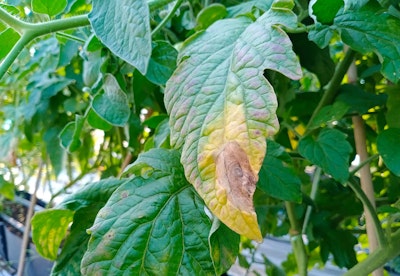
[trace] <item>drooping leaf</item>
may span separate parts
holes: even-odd
[[[400,176],[400,128],[390,128],[385,130],[379,134],[377,140],[377,144],[378,150],[382,158],[386,165],[395,175]]]
[[[62,241],[67,231],[69,225],[73,218],[74,212],[70,210],[49,209],[42,211],[36,213],[32,219],[32,234],[33,240],[40,255],[48,259],[53,260],[57,258],[59,248]]]
[[[5,197],[5,198],[10,200],[14,200],[15,194],[15,187],[12,183],[5,180],[3,176],[4,175],[0,175],[0,195]]]
[[[278,150],[272,150],[275,148],[284,148],[272,141],[268,140],[268,150],[259,174],[259,178],[258,187],[267,194],[282,200],[296,202],[301,202],[302,196],[300,188],[301,186],[301,181],[295,173],[289,166],[289,165],[282,160],[282,156]]]
[[[88,242],[90,237],[86,230],[91,227],[98,212],[104,204],[94,203],[87,207],[80,208],[79,210],[74,213],[73,222],[69,233],[63,245],[61,252],[55,261],[51,274],[53,276],[63,276],[68,275],[72,276],[77,275],[81,275],[80,272],[81,263],[83,256],[87,249]]]
[[[85,118],[77,114],[75,118],[75,121],[68,123],[60,133],[59,135],[61,146],[69,152],[73,152],[77,150],[81,145],[81,141],[80,136],[85,120]]]
[[[343,5],[343,0],[313,0],[315,1],[311,1],[310,5],[312,13],[312,16],[314,16],[316,21],[322,24],[331,25],[329,24],[333,23],[335,17],[339,10]]]
[[[325,128],[320,133],[316,139],[310,136],[307,136],[300,140],[298,150],[302,155],[313,163],[319,166],[327,173],[340,182],[345,182],[349,176],[349,158],[352,151],[351,145],[347,142],[345,134],[338,130]]]
[[[65,153],[63,149],[60,144],[59,134],[60,130],[58,127],[52,127],[54,128],[49,128],[45,133],[43,137],[43,140],[46,144],[46,151],[49,157],[53,171],[53,172],[56,177],[59,175],[63,168]]]
[[[172,74],[176,67],[177,52],[175,48],[168,43],[163,41],[157,41],[153,43],[153,48],[151,57],[146,75],[147,78],[152,82],[159,85],[165,85],[165,84]]]
[[[129,118],[130,114],[130,110],[127,96],[121,89],[117,81],[114,76],[110,74],[106,74],[104,78],[104,83],[103,85],[104,93],[100,93],[95,96],[92,102],[92,107],[96,114],[108,123],[112,125],[119,126],[124,126],[127,122]]]
[[[32,0],[32,10],[37,13],[47,14],[52,17],[60,13],[66,8],[67,4],[67,0],[59,0],[55,1],[51,0]]]
[[[100,211],[90,231],[91,235],[88,248],[82,261],[82,273],[87,276],[95,273],[102,275],[178,275],[215,275],[208,244],[208,236],[211,226],[210,219],[204,214],[204,204],[195,192],[192,186],[185,180],[182,167],[176,158],[172,158],[165,164],[158,166],[165,172],[161,173],[154,173],[147,178],[136,177],[122,184],[113,194],[105,206]],[[154,149],[147,155],[153,155],[152,160],[156,160],[158,155],[165,155],[169,152],[175,155],[174,151],[159,149]]]
[[[94,109],[90,109],[89,114],[88,112],[87,120],[90,126],[91,126],[94,128],[100,129],[106,131],[112,129],[112,125],[103,119],[92,110]]]
[[[362,114],[366,113],[370,109],[377,106],[384,106],[388,97],[384,94],[375,95],[377,94],[368,93],[358,86],[353,85],[349,84],[345,84],[340,87],[338,95],[336,99],[337,102],[342,102],[349,106],[349,112],[357,113]]]
[[[236,260],[239,252],[240,238],[238,234],[234,232],[216,218],[214,218],[210,232],[209,237],[209,244],[211,252],[213,264],[217,275],[221,275],[229,269]]]
[[[89,19],[93,28],[95,33],[102,43],[108,47],[114,54],[132,65],[136,68],[145,76],[151,54],[151,36],[149,10],[147,1],[143,0],[119,0],[113,1],[93,0],[93,8],[89,15]]]
[[[340,34],[343,42],[347,44],[354,49],[362,53],[374,52],[383,59],[381,73],[389,80],[395,83],[400,79],[400,44],[396,42],[400,34],[400,22],[397,18],[393,17],[387,13],[381,12],[381,6],[374,2],[370,2],[358,10],[339,11],[334,20],[333,26],[320,26],[313,30],[309,34],[309,38],[315,42],[321,47],[326,47],[332,35],[332,31],[337,30]]]
[[[20,35],[15,30],[11,28],[8,28],[1,32],[0,33],[0,40],[2,43],[0,49],[0,60],[1,60],[9,53],[12,48],[16,43],[20,37]]]
[[[205,31],[189,39],[179,55],[180,64],[167,84],[165,92],[165,103],[171,119],[171,142],[174,147],[182,149],[181,162],[185,165],[185,176],[195,187],[213,213],[233,230],[252,239],[261,240],[256,217],[251,201],[258,173],[266,151],[265,137],[277,132],[278,123],[275,113],[277,105],[275,95],[271,86],[263,76],[263,69],[267,68],[278,71],[294,79],[301,76],[300,66],[295,55],[291,49],[291,42],[287,36],[275,23],[296,27],[296,17],[290,10],[282,8],[272,8],[254,23],[244,17],[217,21]],[[241,190],[228,183],[231,179],[241,179],[248,190]],[[236,191],[228,193],[229,189]]]

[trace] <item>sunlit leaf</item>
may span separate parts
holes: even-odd
[[[4,175],[0,175],[0,195],[1,195],[7,199],[12,200],[14,200],[15,194],[15,187],[12,183],[5,180],[3,176]]]
[[[0,40],[2,43],[1,42],[0,53],[0,60],[1,60],[9,53],[12,48],[16,43],[20,37],[20,35],[15,30],[11,28],[8,28],[1,32],[0,33]]]
[[[66,8],[67,4],[67,0],[55,0],[57,1],[51,0],[32,0],[32,10],[37,13],[40,13],[47,14],[50,16],[54,16],[60,13]]]

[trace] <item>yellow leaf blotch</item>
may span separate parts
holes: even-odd
[[[231,102],[227,102],[224,111],[224,115],[213,121],[213,124],[208,126],[204,131],[210,135],[203,136],[199,144],[199,148],[198,165],[202,181],[197,183],[195,187],[203,197],[210,210],[224,223],[234,231],[251,239],[258,241],[262,241],[262,236],[258,225],[253,203],[253,196],[258,178],[258,172],[261,166],[265,154],[266,146],[265,139],[262,134],[256,139],[250,139],[245,117],[243,104],[238,105]]]

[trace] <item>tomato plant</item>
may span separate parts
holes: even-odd
[[[305,275],[316,263],[326,263],[330,258],[349,275],[365,275],[384,266],[397,270],[400,251],[400,119],[399,115],[400,43],[400,5],[395,1],[329,1],[254,0],[250,1],[88,0],[12,0],[0,2],[0,96],[0,191],[3,197],[12,198],[14,189],[29,189],[28,178],[47,178],[46,184],[67,178],[63,188],[51,192],[50,209],[36,213],[32,220],[33,239],[40,254],[55,261],[52,275],[221,275],[230,268],[237,258],[244,267],[250,267],[250,260],[242,256],[241,249],[253,250],[264,237],[290,235],[293,252],[282,265],[285,273]],[[98,176],[99,180],[91,181],[66,196],[68,191],[88,176]],[[370,249],[370,253],[356,254],[355,245]],[[272,269],[266,256],[266,274]]]

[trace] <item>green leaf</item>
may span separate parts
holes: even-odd
[[[55,1],[51,0],[32,0],[32,10],[37,13],[47,14],[51,17],[63,12],[67,5],[67,0],[59,0]]]
[[[144,0],[119,0],[113,1],[93,0],[93,8],[89,15],[89,19],[96,35],[104,45],[108,47],[114,54],[132,65],[136,68],[144,75],[146,73],[151,54],[151,35],[148,2]]]
[[[10,200],[14,200],[15,194],[15,186],[10,182],[9,182],[4,179],[3,175],[0,175],[0,195],[4,196],[5,198]]]
[[[336,99],[337,102],[342,102],[349,106],[349,112],[362,114],[366,113],[370,109],[377,106],[384,106],[387,99],[387,95],[383,94],[374,94],[364,91],[361,87],[354,85],[349,84],[345,84],[340,87],[338,95]]]
[[[339,10],[343,5],[343,0],[315,0],[310,3],[312,14],[315,18],[315,21],[320,23],[323,24],[329,25],[333,22],[335,17]]]
[[[0,161],[4,162],[8,162],[8,161],[15,146],[16,140],[15,134],[11,132],[7,132],[0,135]]]
[[[329,105],[322,108],[317,114],[312,122],[309,127],[310,129],[314,129],[341,119],[347,112],[349,110],[349,106],[346,104],[342,102],[338,101],[333,104],[334,105]]]
[[[269,195],[276,198],[287,201],[291,201],[300,203],[302,199],[301,186],[301,182],[293,170],[289,167],[287,163],[282,161],[282,158],[286,158],[279,152],[284,151],[283,147],[275,142],[268,140],[268,150],[261,169],[259,173],[259,181],[257,184],[260,189]]]
[[[104,77],[104,83],[103,85],[104,93],[100,93],[95,96],[92,102],[92,107],[96,114],[111,125],[120,126],[124,126],[128,122],[130,114],[130,110],[127,96],[122,90],[114,76],[110,74],[106,74]]]
[[[146,179],[137,177],[122,184],[113,194],[105,206],[100,211],[93,225],[89,231],[91,235],[88,248],[82,261],[82,274],[87,275],[97,274],[102,275],[211,275],[215,274],[208,245],[208,236],[211,226],[210,219],[204,214],[204,204],[194,191],[193,187],[186,182],[179,164],[171,160],[162,166],[169,166],[168,170],[174,172],[170,174],[156,174]],[[153,152],[155,160],[158,153],[171,151],[158,149]]]
[[[146,75],[146,78],[155,84],[161,85],[165,85],[165,84],[172,74],[176,68],[177,50],[168,43],[163,41],[157,41],[153,43],[153,48],[151,57]]]
[[[212,258],[215,269],[217,275],[221,275],[229,269],[235,262],[239,252],[240,236],[234,232],[216,218],[214,218],[210,232],[209,239],[209,244]]]
[[[321,87],[325,86],[329,82],[332,77],[335,70],[335,65],[330,55],[329,47],[321,49],[313,42],[308,39],[308,35],[305,33],[298,34],[288,34],[293,44],[293,48],[296,54],[299,55],[301,65],[311,72],[317,75]]]
[[[326,128],[321,131],[316,140],[312,136],[307,136],[300,140],[298,149],[301,155],[302,155],[313,163],[322,168],[325,172],[329,174],[335,179],[342,183],[348,179],[349,175],[348,167],[350,154],[352,151],[351,145],[347,142],[345,134],[335,129],[328,129]]]
[[[362,53],[374,52],[383,60],[381,72],[387,79],[395,83],[400,79],[400,44],[396,42],[400,34],[400,22],[397,18],[393,17],[387,13],[381,11],[381,6],[374,2],[370,2],[358,10],[340,11],[335,18],[333,26],[329,27],[326,26],[318,27],[318,30],[310,31],[309,38],[317,43],[321,47],[325,47],[329,41],[334,30],[339,32],[344,43],[348,45],[352,48]]]
[[[80,133],[81,133],[85,120],[85,118],[77,114],[75,117],[75,121],[73,122],[68,123],[60,133],[59,136],[62,147],[68,151],[69,152],[73,152],[77,150],[81,145]]]
[[[227,15],[227,11],[225,6],[221,4],[217,3],[214,3],[210,5],[201,10],[198,14],[196,19],[197,23],[197,24],[195,28],[197,31],[208,29],[207,28],[216,21],[225,18]]]
[[[188,39],[178,57],[180,63],[176,71],[167,83],[165,94],[165,105],[170,115],[171,135],[171,143],[175,148],[182,149],[181,162],[185,165],[185,176],[195,187],[213,213],[222,221],[237,232],[243,234],[247,231],[249,236],[260,240],[261,236],[251,232],[257,228],[255,212],[250,211],[251,207],[237,206],[239,203],[230,198],[226,204],[218,203],[225,201],[221,197],[226,196],[226,190],[217,182],[215,157],[228,145],[236,145],[246,154],[254,176],[258,173],[265,155],[266,147],[265,137],[277,132],[278,123],[275,112],[277,104],[273,88],[263,76],[263,70],[266,68],[278,71],[294,80],[301,76],[301,70],[296,55],[292,52],[290,38],[275,24],[279,23],[294,28],[298,25],[296,17],[290,10],[281,8],[277,9],[272,8],[254,22],[244,17],[217,21],[206,30]]]
[[[51,274],[53,276],[63,276],[68,275],[72,276],[77,275],[81,275],[80,271],[81,263],[83,256],[86,251],[90,236],[86,231],[87,229],[91,227],[98,212],[104,204],[97,204],[95,203],[87,207],[82,208],[75,212],[72,225],[69,233],[63,245],[61,252],[55,261]]]
[[[88,113],[87,120],[90,126],[94,127],[92,128],[100,129],[106,131],[108,131],[112,129],[112,125],[103,119],[98,115],[97,115],[95,111],[91,108]]]
[[[36,248],[39,254],[44,257],[51,260],[55,260],[57,258],[58,252],[61,242],[66,234],[69,225],[73,218],[74,211],[68,210],[61,210],[53,209],[51,210],[47,210],[41,211],[36,213],[32,219],[32,238],[36,246]]]
[[[380,133],[377,138],[377,143],[378,151],[387,167],[396,175],[400,177],[400,128],[389,128]]]
[[[228,17],[233,18],[238,16],[239,15],[247,14],[252,13],[255,9],[259,9],[263,11],[265,11],[269,10],[272,5],[272,3],[275,1],[271,0],[252,0],[241,3],[237,5],[228,7],[227,9],[228,13]]]
[[[156,129],[154,133],[154,145],[156,148],[163,147],[168,148],[171,146],[169,145],[170,135],[169,120],[164,120]]]
[[[0,52],[0,60],[1,60],[9,53],[12,48],[16,43],[20,37],[20,35],[15,30],[11,28],[8,28],[1,32],[0,33],[0,39],[1,43]]]
[[[56,177],[60,174],[63,168],[64,163],[65,153],[63,149],[60,144],[59,134],[60,132],[60,128],[58,127],[53,127],[48,129],[45,133],[43,137],[43,141],[45,142],[46,146],[46,150],[47,154],[49,157],[51,164],[53,170],[52,171]]]
[[[344,11],[353,9],[355,10],[359,9],[369,2],[369,0],[344,0]]]
[[[400,128],[400,116],[399,109],[398,109],[400,105],[400,94],[398,90],[398,86],[388,86],[385,91],[388,95],[387,99],[386,108],[387,108],[386,117],[387,125],[391,128]]]

